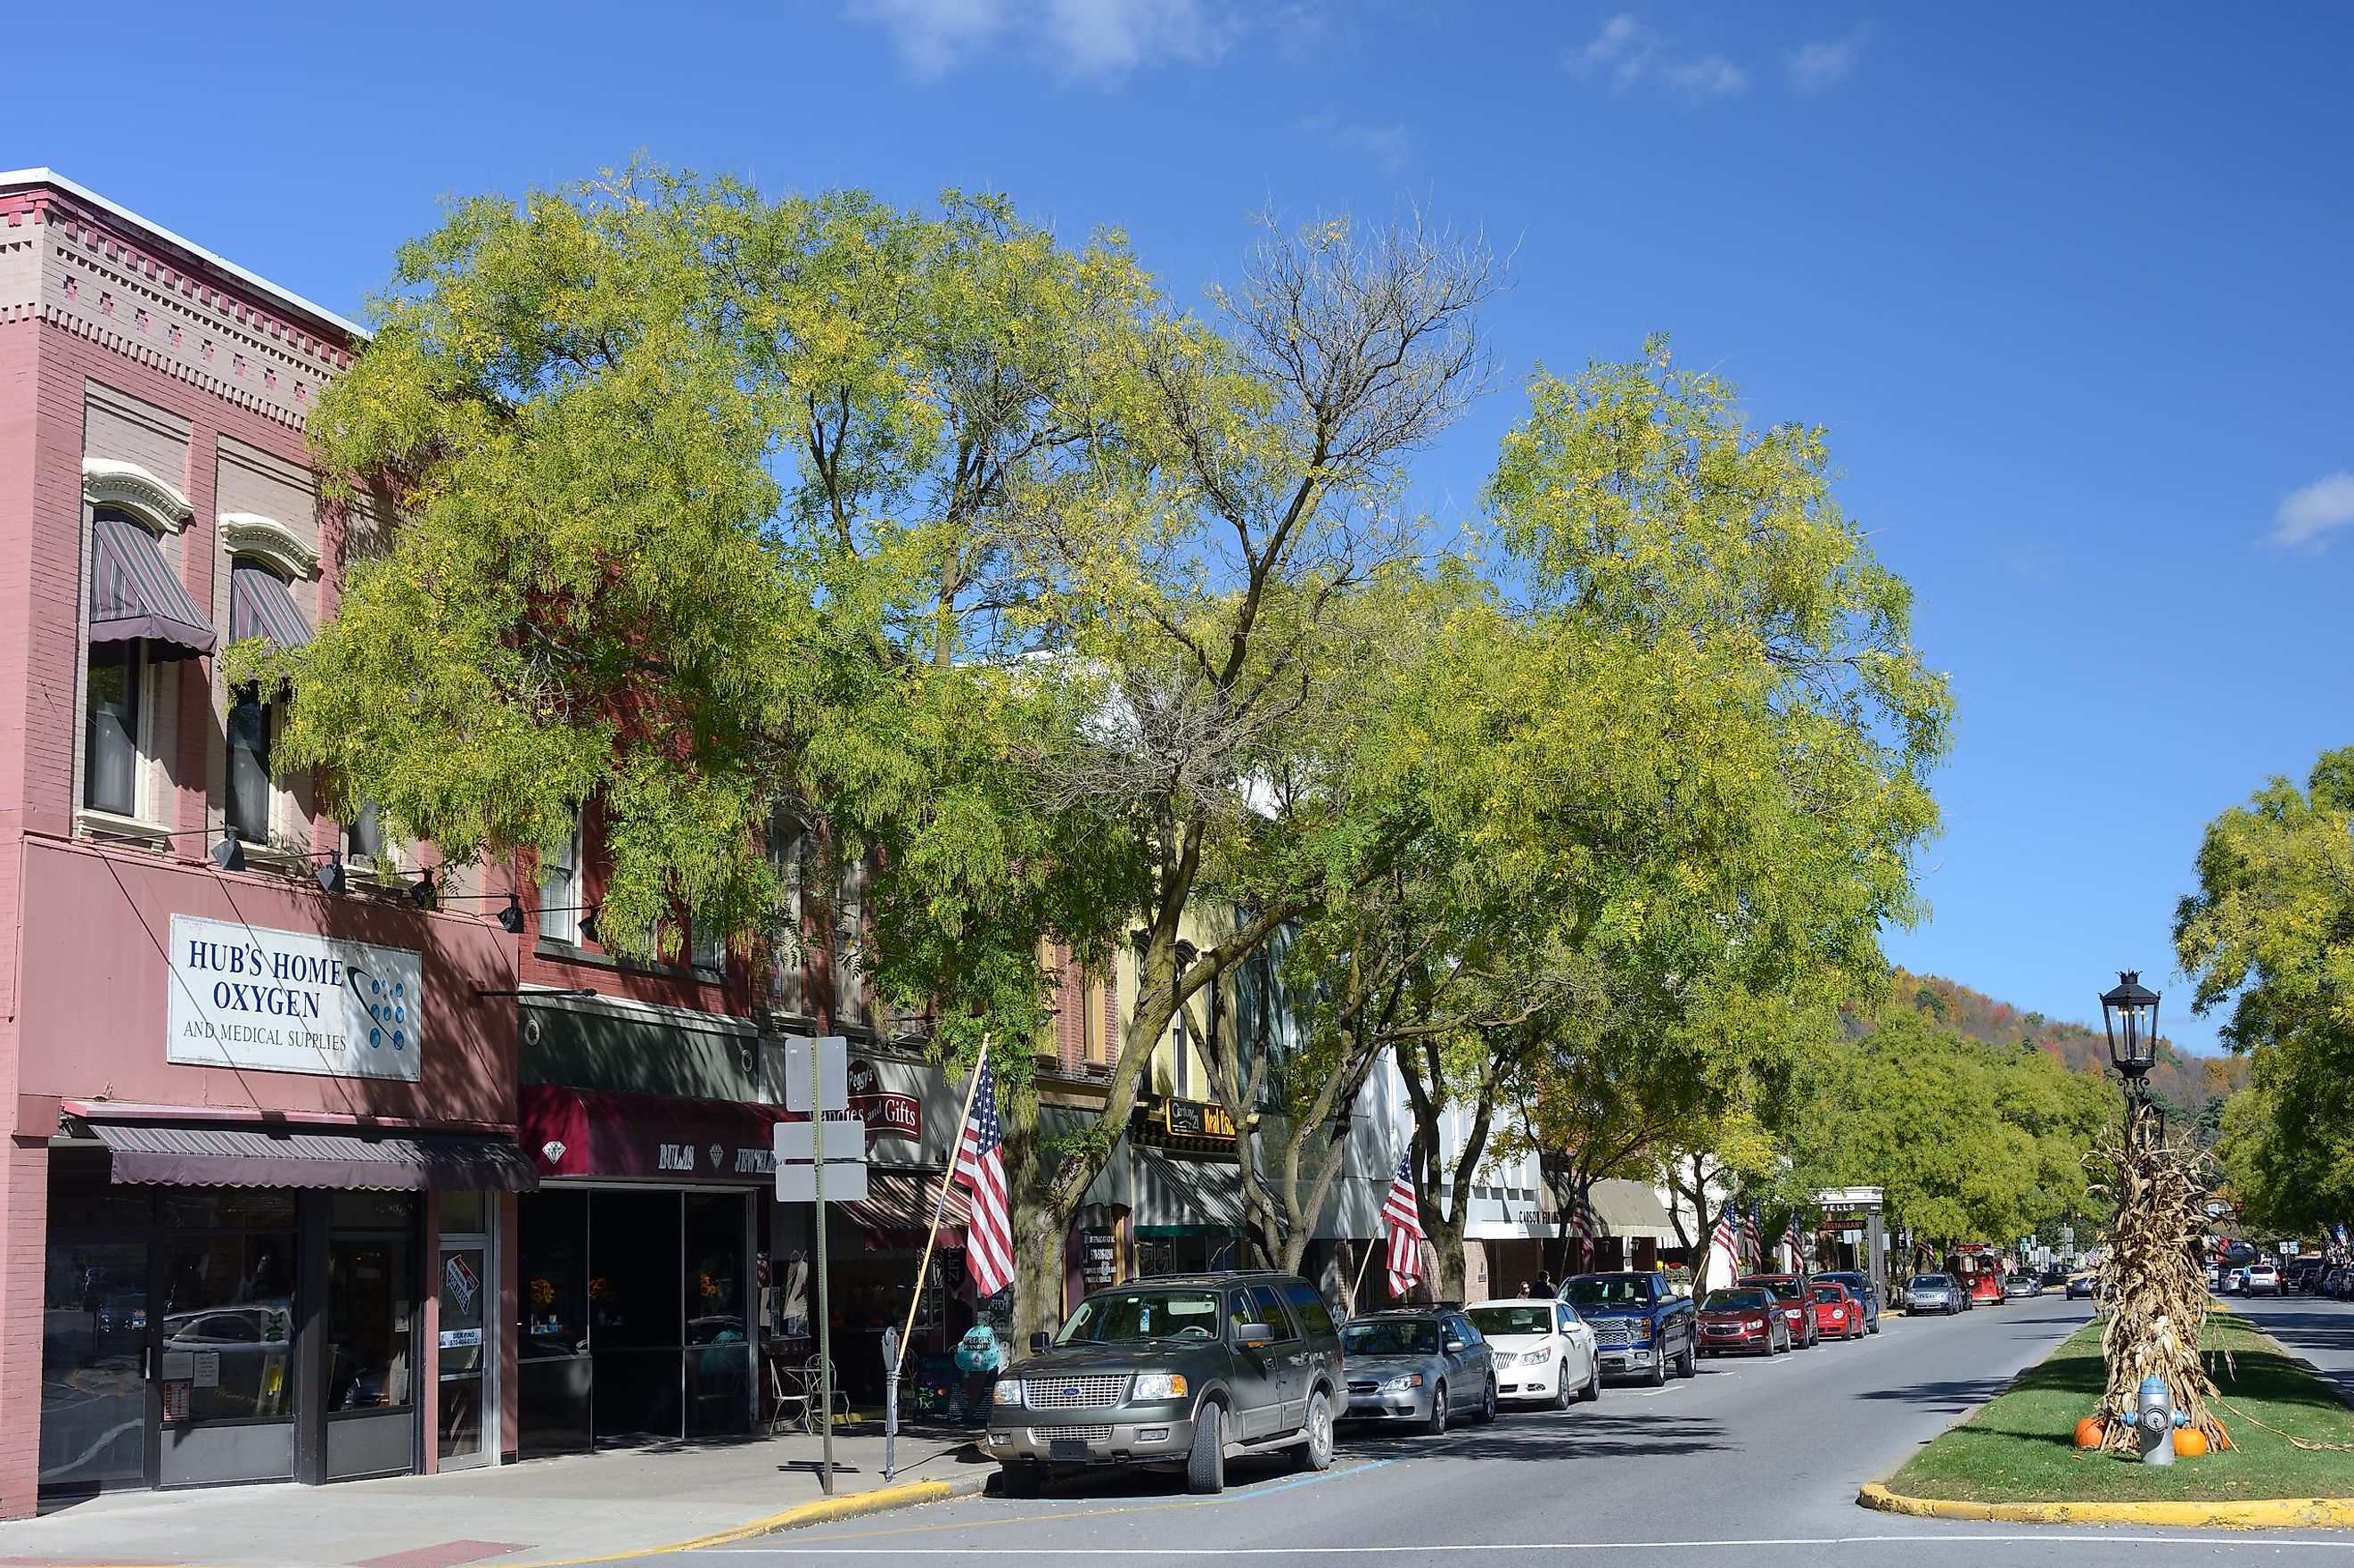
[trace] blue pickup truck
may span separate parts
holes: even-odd
[[[1560,1294],[1594,1330],[1605,1375],[1640,1378],[1655,1387],[1664,1384],[1670,1375],[1691,1377],[1696,1366],[1696,1309],[1691,1298],[1676,1291],[1665,1275],[1655,1271],[1596,1273],[1575,1276],[1564,1283]]]

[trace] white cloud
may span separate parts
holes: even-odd
[[[1569,55],[1567,63],[1573,73],[1588,77],[1607,77],[1616,90],[1626,90],[1645,83],[1653,83],[1692,98],[1726,96],[1743,91],[1748,84],[1748,72],[1721,54],[1686,56],[1630,13],[1618,13],[1606,19],[1590,40]]]
[[[1300,130],[1321,139],[1336,150],[1369,155],[1393,170],[1402,168],[1409,160],[1412,144],[1411,133],[1404,122],[1378,124],[1345,121],[1330,112],[1301,120]]]
[[[2341,471],[2326,476],[2295,491],[2282,501],[2276,514],[2273,541],[2285,546],[2320,548],[2326,533],[2354,523],[2354,472]]]
[[[1802,95],[1821,91],[1849,78],[1855,69],[1861,43],[1853,37],[1843,39],[1812,42],[1785,52],[1783,61],[1791,87]]]
[[[846,15],[884,27],[909,71],[920,79],[938,79],[1005,44],[1013,45],[1041,56],[1056,75],[1113,86],[1139,69],[1213,61],[1224,53],[1242,26],[1230,0],[851,0]]]

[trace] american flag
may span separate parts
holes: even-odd
[[[1760,1255],[1760,1237],[1761,1228],[1756,1205],[1754,1204],[1745,1221],[1740,1227],[1741,1266],[1744,1271],[1754,1272],[1762,1262]]]
[[[1712,1256],[1715,1250],[1723,1249],[1737,1272],[1740,1266],[1737,1237],[1738,1225],[1732,1204],[1729,1200],[1722,1209],[1712,1237]]]
[[[1397,1172],[1384,1202],[1381,1216],[1390,1224],[1387,1267],[1393,1296],[1404,1297],[1423,1276],[1421,1245],[1425,1234],[1418,1218],[1418,1203],[1411,1175],[1411,1152],[1401,1158]]]
[[[963,1128],[953,1180],[970,1192],[967,1268],[979,1297],[991,1297],[1013,1283],[1013,1247],[1007,1183],[1002,1148],[1002,1128],[995,1096],[992,1070],[985,1055],[979,1065],[971,1113]]]
[[[1803,1270],[1804,1265],[1803,1245],[1794,1212],[1787,1223],[1783,1244],[1788,1248],[1790,1255],[1790,1267],[1794,1270]]]
[[[1585,1190],[1580,1189],[1574,1196],[1568,1217],[1568,1235],[1574,1239],[1590,1239],[1596,1234],[1595,1218]]]

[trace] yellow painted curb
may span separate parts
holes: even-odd
[[[1861,1506],[1880,1511],[1918,1517],[1964,1520],[2044,1524],[2113,1525],[2251,1530],[2291,1527],[2354,1529],[2354,1499],[2283,1499],[2232,1501],[2046,1502],[1989,1503],[1922,1498],[1895,1493],[1878,1482],[1863,1485],[1856,1499]]]
[[[934,1502],[980,1491],[980,1486],[926,1479],[813,1501],[726,1530],[696,1538],[611,1553],[511,1565],[514,1568],[561,1568],[695,1552],[764,1535]]]

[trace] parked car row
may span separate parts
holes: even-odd
[[[1090,1293],[1054,1334],[1033,1336],[1030,1357],[996,1378],[984,1443],[1006,1495],[1031,1496],[1050,1470],[1129,1466],[1181,1471],[1193,1492],[1221,1491],[1228,1458],[1253,1452],[1288,1452],[1307,1470],[1329,1468],[1343,1425],[1444,1433],[1455,1421],[1493,1422],[1506,1404],[1560,1410],[1597,1400],[1611,1377],[1658,1383],[1695,1373],[1697,1358],[1743,1349],[1771,1355],[1826,1339],[1853,1340],[1878,1331],[1878,1294],[1861,1274],[1752,1276],[1697,1304],[1655,1271],[1574,1276],[1557,1295],[1375,1311],[1339,1324],[1316,1287],[1299,1277],[1267,1272],[1226,1272],[1143,1279]]]

